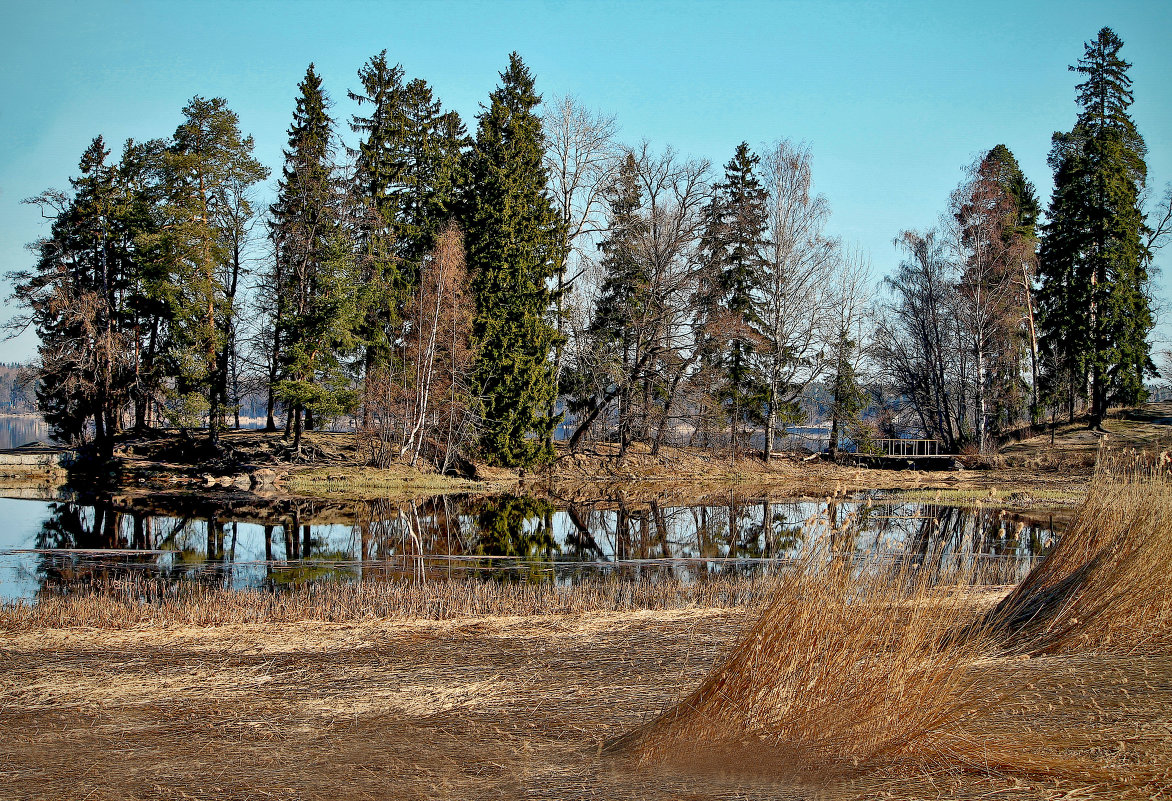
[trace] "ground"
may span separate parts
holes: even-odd
[[[434,621],[387,620],[356,624],[295,624],[136,628],[131,630],[43,629],[6,635],[0,646],[0,799],[334,798],[371,799],[452,798],[763,799],[820,797],[1056,799],[1088,797],[1087,781],[947,775],[924,779],[851,781],[831,787],[800,788],[740,769],[719,773],[635,766],[619,758],[598,755],[600,744],[661,710],[680,690],[693,686],[748,617],[736,608]],[[988,664],[1011,677],[1019,696],[996,711],[989,725],[1008,725],[1024,717],[1041,730],[1090,733],[1095,762],[1165,771],[1172,753],[1172,667],[1166,658],[1077,656]]]

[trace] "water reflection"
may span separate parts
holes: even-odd
[[[44,443],[50,441],[48,425],[38,416],[34,415],[0,415],[0,449],[9,449],[19,447],[26,444],[38,442]]]
[[[995,508],[967,509],[937,504],[893,503],[864,498],[847,500],[748,500],[730,496],[724,503],[690,506],[604,501],[558,507],[546,500],[524,496],[444,496],[418,501],[377,501],[344,505],[325,502],[294,502],[262,507],[189,498],[162,503],[143,499],[85,503],[0,500],[0,513],[15,523],[0,535],[0,595],[11,598],[61,592],[130,575],[148,575],[164,583],[195,581],[227,587],[279,587],[325,580],[377,580],[477,574],[498,581],[565,582],[601,574],[630,578],[693,580],[717,573],[768,571],[787,561],[827,552],[848,560],[893,557],[932,567],[946,554],[984,568],[988,581],[1017,581],[1053,540],[1054,523],[1017,516]]]

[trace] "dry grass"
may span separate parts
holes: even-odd
[[[174,598],[143,596],[143,586],[4,608],[0,625],[10,633],[0,652],[0,764],[10,765],[16,787],[97,790],[95,797],[322,797],[344,786],[363,797],[742,798],[809,797],[799,786],[813,782],[836,797],[1048,799],[1172,797],[1172,661],[1169,657],[1172,509],[1166,457],[1127,457],[1101,459],[1095,483],[1060,545],[1001,604],[965,570],[918,570],[897,561],[860,568],[824,551],[775,579],[724,578],[694,585],[591,583],[570,587],[459,582],[323,585],[282,594],[229,592],[191,585]],[[105,768],[77,782],[74,758],[81,751]],[[192,743],[193,764],[163,757]],[[736,636],[745,605],[761,614]],[[122,764],[137,764],[133,776],[106,780]],[[465,619],[465,615],[532,615],[511,620]],[[604,737],[616,758],[593,758]],[[286,621],[337,620],[350,623],[281,623]],[[167,630],[171,623],[212,627]],[[740,612],[699,609],[740,605]],[[451,617],[453,622],[402,620]]]
[[[612,577],[583,580],[572,585],[487,581],[483,579],[395,580],[380,582],[311,584],[276,592],[261,590],[234,590],[191,583],[169,585],[144,578],[106,580],[93,584],[87,591],[45,596],[34,603],[18,602],[0,605],[0,631],[17,631],[32,628],[84,627],[115,630],[144,625],[189,625],[204,626],[312,621],[337,622],[390,619],[448,619],[490,616],[570,615],[597,612],[679,609],[696,607],[720,609],[759,604],[771,590],[772,578],[760,575],[717,575],[686,582],[672,579],[653,581]]]
[[[1170,454],[1103,453],[1088,496],[1054,549],[998,606],[991,616],[1010,639],[1006,647],[1029,654],[1108,648],[1114,650],[1156,649],[1167,652],[1172,645],[1172,489],[1169,479]]]
[[[1024,686],[1002,667],[1007,654],[1081,653],[1106,648],[1167,656],[1172,640],[1172,491],[1168,478],[1168,453],[1153,457],[1133,454],[1103,457],[1092,490],[1060,544],[992,611],[963,596],[964,571],[941,584],[939,575],[907,568],[855,570],[835,560],[816,560],[784,577],[748,632],[693,690],[655,719],[607,744],[608,752],[633,754],[645,763],[694,762],[701,753],[716,766],[751,764],[801,780],[823,781],[848,774],[911,778],[956,773],[1056,779],[1084,784],[1081,793],[1102,797],[1168,793],[1172,771],[1166,748],[1157,764],[1138,767],[1097,758],[1094,735],[1072,730],[1035,732],[1023,721],[999,721],[1000,710],[1025,705]]]
[[[977,634],[960,641],[953,635],[958,625],[971,623],[977,599],[956,585],[942,589],[930,580],[930,571],[915,571],[907,565],[856,572],[837,561],[811,564],[784,577],[747,635],[693,692],[649,725],[609,745],[612,752],[636,746],[645,761],[673,757],[680,742],[725,744],[729,749],[753,746],[753,760],[766,759],[795,776],[825,778],[874,768],[942,763],[986,764],[992,755],[977,746],[964,723],[989,699],[988,689],[971,668],[989,651],[986,638]]]

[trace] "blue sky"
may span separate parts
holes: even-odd
[[[299,79],[313,60],[343,120],[354,110],[344,94],[357,86],[356,70],[382,48],[412,76],[428,79],[445,105],[462,113],[469,128],[514,48],[522,55],[546,96],[573,93],[583,104],[616,116],[624,142],[651,141],[722,165],[742,139],[755,146],[781,138],[807,141],[813,149],[815,182],[833,209],[831,232],[868,250],[878,273],[888,272],[900,258],[890,241],[902,230],[934,224],[967,163],[999,142],[1013,150],[1046,204],[1052,181],[1045,161],[1052,131],[1071,127],[1077,75],[1066,71],[1103,24],[1124,39],[1136,96],[1133,115],[1149,146],[1149,183],[1157,199],[1172,180],[1172,2],[1027,3],[667,2],[101,2],[73,3],[0,0],[5,21],[0,41],[0,272],[27,267],[33,259],[23,246],[46,230],[36,210],[18,202],[49,187],[65,187],[86,144],[100,132],[116,151],[125,137],[144,139],[173,133],[185,102],[194,95],[225,97],[256,141],[258,158],[276,169]],[[36,343],[29,335],[0,344],[0,362],[29,358]],[[1156,296],[1167,298],[1168,276],[1160,276]],[[1172,272],[1172,247],[1156,262]]]

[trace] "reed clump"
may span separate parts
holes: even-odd
[[[140,625],[180,625],[209,626],[248,623],[278,623],[307,621],[344,622],[378,619],[422,619],[443,620],[466,617],[556,615],[619,611],[701,608],[729,608],[762,603],[773,583],[765,576],[727,574],[684,580],[662,577],[657,580],[605,577],[583,579],[571,585],[494,581],[475,578],[439,578],[427,581],[410,579],[358,582],[324,582],[278,590],[225,588],[192,582],[166,583],[145,576],[100,580],[84,590],[42,596],[36,601],[0,604],[0,630],[12,631],[32,627],[79,627],[117,629]]]
[[[1110,648],[1165,653],[1172,644],[1172,493],[1168,454],[1132,454],[1103,454],[1089,494],[1057,546],[999,603],[983,606],[972,590],[971,568],[925,570],[908,562],[862,569],[834,558],[811,559],[781,579],[753,625],[695,689],[648,723],[605,745],[605,751],[635,755],[640,761],[704,763],[723,768],[760,767],[819,782],[850,774],[905,776],[960,771],[1081,781],[1114,797],[1145,782],[1140,773],[1096,762],[1093,736],[1069,731],[1036,731],[1023,723],[1007,724],[999,713],[1010,707],[1028,708],[1027,695],[1009,667],[1015,657]]]
[[[635,750],[645,762],[698,755],[684,744],[703,744],[723,755],[738,753],[754,764],[768,763],[794,777],[822,778],[907,763],[990,761],[991,755],[981,750],[964,724],[988,699],[988,687],[972,667],[986,653],[990,643],[974,631],[962,641],[954,637],[957,625],[971,623],[978,590],[962,587],[960,580],[941,587],[938,574],[906,563],[879,564],[860,570],[837,559],[800,565],[779,581],[760,615],[742,639],[696,689],[655,720],[606,746],[612,752]]]
[[[1117,650],[1168,649],[1172,644],[1172,483],[1169,479],[1170,454],[1127,451],[1102,453],[1088,495],[1067,530],[1043,561],[989,614],[988,623],[1001,629],[1006,648],[1033,655],[1082,650]]]

